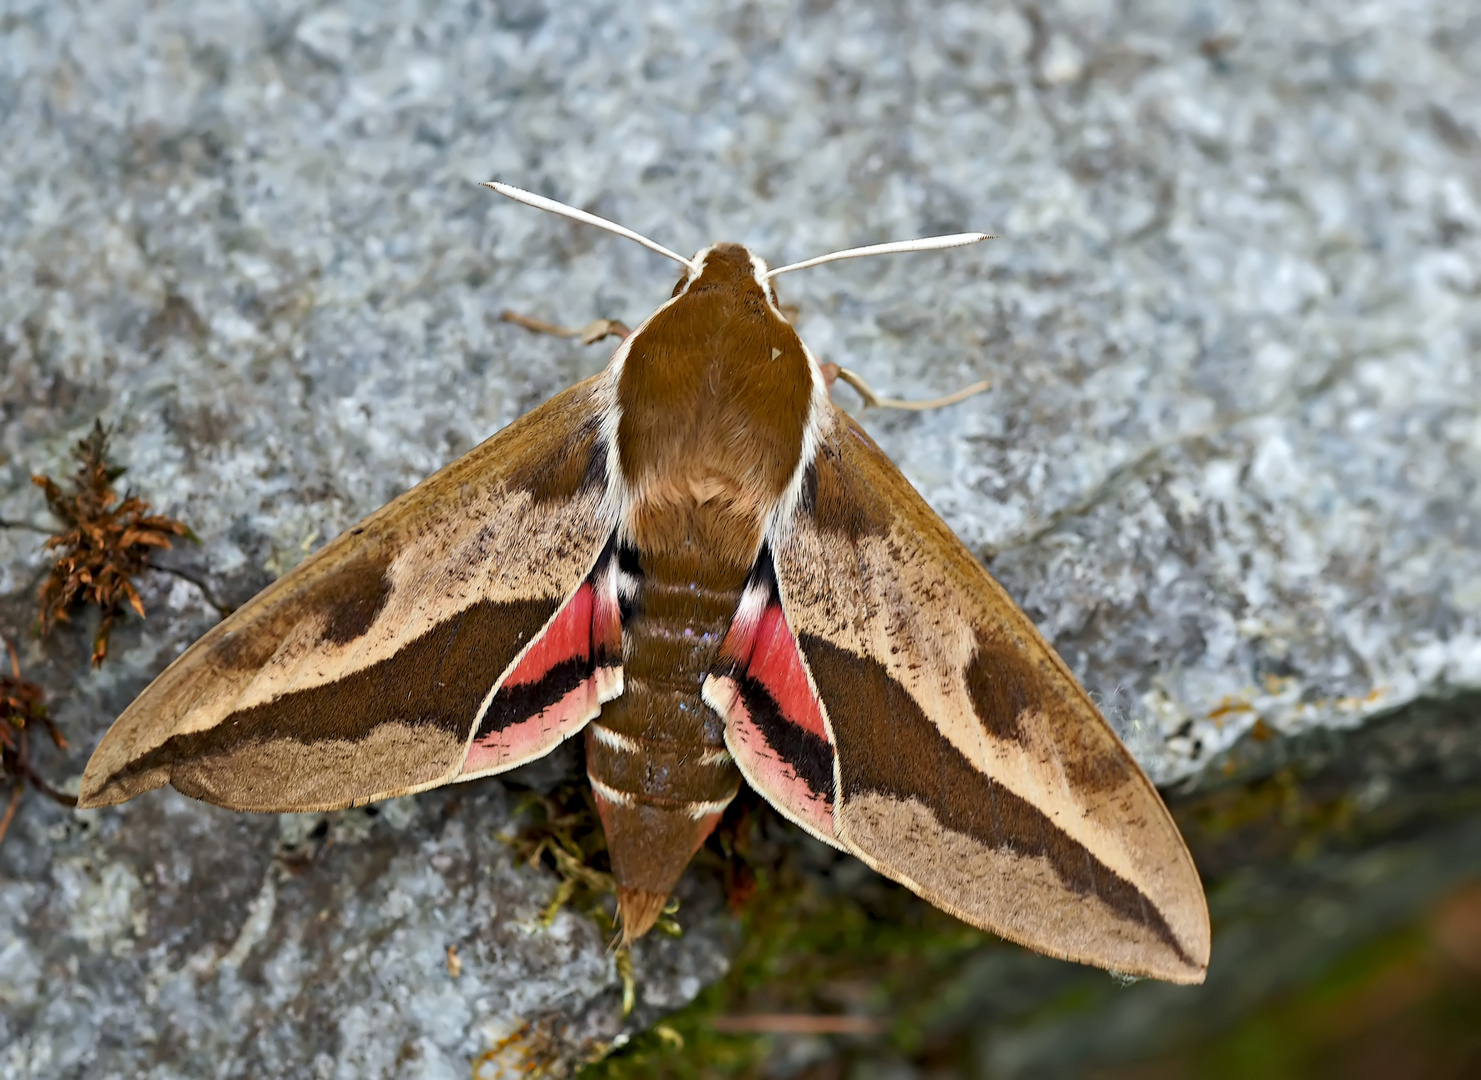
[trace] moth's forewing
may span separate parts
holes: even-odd
[[[84,807],[115,803],[168,782],[190,795],[233,808],[278,811],[331,809],[420,790],[458,778],[490,694],[586,581],[613,529],[604,518],[605,461],[598,436],[600,376],[566,390],[336,538],[203,636],[160,675],[116,721],[86,766],[79,802]],[[596,653],[588,646],[584,662],[594,671]]]
[[[1182,983],[1202,982],[1209,951],[1208,915],[1198,875],[1180,835],[1157,793],[1062,662],[1026,617],[852,419],[836,411],[818,451],[806,496],[789,533],[774,553],[782,609],[819,702],[837,772],[832,811],[834,838],[874,867],[966,921],[1055,956]],[[796,784],[779,784],[748,768],[747,777],[794,817],[806,817]],[[812,766],[798,760],[790,775],[803,779]],[[797,752],[775,742],[776,757]]]

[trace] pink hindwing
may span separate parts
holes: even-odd
[[[621,627],[616,588],[616,563],[610,543],[591,573],[519,659],[484,710],[460,772],[460,779],[500,772],[543,756],[598,715],[601,703],[617,696],[622,690]]]
[[[704,699],[726,719],[726,743],[747,781],[785,815],[828,843],[839,846],[834,819],[835,757],[833,744],[813,689],[801,661],[795,640],[779,601],[769,552],[764,549],[721,653],[733,663],[726,673],[708,677]]]

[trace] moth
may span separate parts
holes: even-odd
[[[774,269],[738,243],[714,243],[687,259],[617,224],[503,184],[500,193],[634,239],[684,267],[670,298],[621,341],[603,372],[563,391],[330,542],[203,636],[168,667],[115,722],[85,768],[79,806],[110,805],[163,785],[228,808],[258,811],[329,811],[504,772],[583,734],[588,774],[607,839],[626,940],[649,930],[687,864],[745,780],[788,819],[970,924],[1053,956],[1183,984],[1203,981],[1211,937],[1201,882],[1178,830],[1155,790],[1054,650],[853,418],[830,402],[827,374],[782,312],[773,281],[779,274],[839,258],[975,243],[984,233],[872,246]]]

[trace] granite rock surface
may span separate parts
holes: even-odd
[[[1203,783],[1221,754],[1254,730],[1290,736],[1357,725],[1416,700],[1481,687],[1481,305],[1481,23],[1464,1],[1157,4],[551,4],[533,0],[347,3],[104,0],[84,7],[12,0],[0,17],[0,520],[0,630],[28,630],[47,516],[29,475],[67,472],[69,447],[101,416],[135,487],[203,538],[170,554],[174,569],[143,580],[148,620],[126,622],[102,671],[88,672],[86,623],[22,647],[27,670],[46,684],[73,751],[47,763],[72,782],[107,723],[190,639],[320,543],[565,385],[598,369],[606,354],[500,323],[504,308],[563,323],[641,318],[669,293],[673,267],[638,246],[502,201],[476,183],[498,177],[606,215],[686,253],[716,239],[741,240],[775,263],[862,243],[980,227],[1001,237],[971,250],[829,266],[781,279],[809,346],[895,396],[930,396],[985,377],[989,393],[931,415],[868,414],[875,438],[1046,631],[1157,781]],[[247,1074],[466,1076],[469,1058],[534,1020],[560,1064],[619,1038],[618,978],[598,932],[575,914],[537,926],[555,881],[516,863],[497,835],[511,827],[511,796],[491,782],[318,820],[241,817],[159,792],[125,808],[75,816],[30,799],[0,855],[0,1077]],[[728,922],[701,889],[685,937],[644,954],[642,1024],[723,971]]]

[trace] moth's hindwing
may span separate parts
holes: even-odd
[[[162,673],[114,723],[87,766],[79,799],[82,806],[109,805],[168,782],[187,794],[236,809],[291,811],[332,809],[424,789],[458,778],[493,692],[517,662],[542,675],[580,652],[588,683],[621,687],[614,656],[592,644],[597,605],[591,575],[614,525],[603,518],[605,464],[599,433],[600,375],[553,398],[332,541],[207,633]],[[544,741],[527,737],[501,750],[510,766]],[[564,738],[586,721],[568,708],[554,725]],[[584,609],[585,631],[556,615]],[[482,759],[472,773],[495,771],[501,763]],[[554,633],[543,652],[535,638]],[[506,713],[504,731],[519,727]]]
[[[602,704],[622,693],[621,623],[618,605],[615,543],[610,539],[596,567],[507,674],[480,718],[459,775],[465,779],[504,771],[543,756],[598,715]]]
[[[726,720],[725,743],[748,782],[788,818],[830,844],[840,848],[834,816],[836,759],[830,736],[779,600],[771,553],[764,545],[721,653],[730,668],[705,680],[704,699]]]
[[[866,862],[966,921],[1051,955],[1183,983],[1202,982],[1209,952],[1209,923],[1200,881],[1182,838],[1155,790],[1049,644],[856,423],[836,409],[820,444],[797,517],[774,553],[781,609],[821,708],[824,729],[836,756],[838,786],[832,808],[836,838]]]

